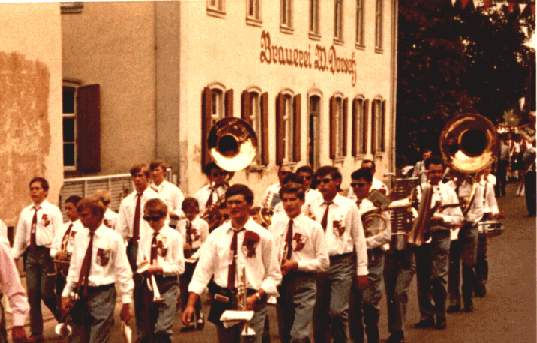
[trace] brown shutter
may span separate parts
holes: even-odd
[[[252,114],[251,101],[250,93],[246,90],[241,93],[241,118],[247,122],[248,124],[252,125],[251,114]]]
[[[257,137],[262,141],[261,161],[263,165],[268,165],[269,161],[269,156],[268,151],[269,153],[268,142],[268,93],[266,92],[261,94],[261,116],[262,114],[261,120],[262,122],[261,137]]]
[[[371,126],[371,152],[374,156],[375,155],[377,151],[377,145],[376,143],[377,135],[376,131],[378,123],[377,124],[378,114],[378,100],[374,100],[372,105]]]
[[[368,131],[369,119],[368,121],[369,113],[369,105],[370,101],[368,100],[364,100],[363,105],[363,123],[362,130],[363,128],[362,137],[362,152],[363,154],[367,154],[368,150]]]
[[[357,108],[358,99],[353,99],[352,103],[352,107],[351,128],[352,129],[351,136],[351,144],[352,156],[355,157],[358,155],[358,135],[357,131],[358,127]]]
[[[212,93],[211,89],[208,86],[203,89],[202,99],[201,120],[201,165],[202,169],[210,160],[210,156],[208,150],[208,136],[211,126]]]
[[[294,96],[293,103],[293,126],[294,124],[293,131],[293,161],[298,163],[301,159],[301,96],[302,95],[298,94]]]
[[[336,113],[336,97],[332,96],[329,101],[329,144],[330,142],[329,149],[329,157],[334,160],[336,156],[336,140],[337,128],[335,119]]]
[[[78,87],[77,93],[77,111],[76,115],[77,131],[77,157],[78,171],[84,173],[95,173],[100,171],[101,167],[101,160],[100,147],[101,143],[100,124],[100,85],[95,84]]]
[[[386,102],[384,99],[381,104],[381,131],[381,135],[380,148],[381,152],[385,152],[385,145],[386,121],[386,117],[385,113],[386,107]]]
[[[232,117],[233,115],[233,91],[232,89],[225,91],[225,117]]]
[[[284,148],[284,129],[283,125],[284,125],[283,121],[284,101],[284,94],[279,94],[276,99],[276,161],[277,165],[281,165],[283,162]]]
[[[347,146],[348,138],[347,140],[348,134],[348,98],[344,98],[343,103],[343,131],[343,140],[342,155],[346,157],[347,151]]]

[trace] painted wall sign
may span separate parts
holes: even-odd
[[[350,74],[352,78],[352,86],[356,85],[356,66],[355,53],[354,50],[349,58],[343,57],[336,51],[336,47],[332,45],[328,48],[317,43],[313,48],[308,44],[307,48],[302,49],[280,46],[282,45],[273,44],[270,35],[267,31],[262,31],[261,38],[260,63],[285,65],[302,68],[315,69],[324,72],[329,71],[333,74],[339,73],[346,74]]]

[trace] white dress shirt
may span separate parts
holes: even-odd
[[[268,208],[275,209],[276,205],[281,201],[279,194],[280,188],[280,183],[278,182],[269,186],[266,190],[262,198],[262,202],[261,202],[260,206]]]
[[[11,255],[10,247],[4,243],[0,243],[0,291],[7,297],[12,313],[12,326],[24,326],[29,310],[29,305],[25,290],[21,283],[20,276],[17,268]]]
[[[0,219],[0,242],[5,243],[9,248],[10,244],[8,237],[8,228],[6,224]]]
[[[118,221],[119,215],[118,213],[114,211],[109,208],[107,208],[104,214],[104,221],[103,221],[106,226],[110,228],[115,229],[115,227]]]
[[[238,249],[237,254],[238,258],[237,271],[244,266],[248,287],[257,290],[262,289],[269,295],[277,295],[277,286],[281,279],[280,267],[277,260],[276,247],[271,233],[258,224],[250,217],[237,237]],[[212,276],[217,286],[227,288],[228,269],[233,257],[231,249],[231,244],[233,233],[231,221],[227,221],[210,234],[202,249],[199,260],[189,286],[189,291],[201,295]],[[256,233],[260,240],[255,244],[255,256],[247,258],[247,249],[243,244],[245,234],[249,231]]]
[[[181,207],[184,199],[185,198],[183,192],[174,184],[164,179],[159,186],[154,183],[150,183],[150,188],[159,195],[159,197],[167,204],[168,210],[169,215],[173,215],[180,216],[184,214]]]
[[[76,233],[84,227],[81,222],[78,218],[75,222],[69,221],[63,224],[63,225],[55,234],[54,239],[51,245],[50,250],[50,254],[52,258],[55,258],[57,253],[61,250],[64,236],[68,229],[72,225],[70,233],[68,237],[66,237],[67,241],[66,252],[71,254],[73,250]]]
[[[457,195],[452,187],[447,183],[440,183],[433,187],[433,193],[431,201],[431,208],[434,208],[438,201],[442,205],[458,204],[459,200]],[[441,217],[448,225],[457,225],[462,223],[463,219],[463,215],[460,207],[458,206],[456,207],[440,208],[435,211],[432,215]],[[418,201],[422,202],[421,201],[421,190],[422,186],[418,186],[417,192]]]
[[[329,259],[324,237],[324,231],[319,223],[302,214],[300,214],[293,219],[292,230],[292,252],[291,259],[298,262],[298,270],[310,272],[318,272],[326,270],[329,266]],[[287,253],[287,233],[289,225],[289,218],[286,214],[284,217],[279,217],[277,221],[273,222],[269,228],[276,242],[278,259],[280,265]]]
[[[387,186],[380,180],[374,177],[373,177],[370,189],[370,191],[375,190],[384,191],[385,196],[389,195],[389,190]],[[354,192],[351,186],[348,190],[347,197],[349,198],[355,202],[357,201],[357,197]]]
[[[369,237],[366,237],[366,243],[368,249],[373,249],[384,246],[391,241],[391,228],[390,211],[384,211],[380,214],[386,224],[385,230],[379,232]],[[359,203],[358,208],[361,216],[369,211],[377,209],[371,201],[364,197]],[[364,227],[364,235],[367,229]]]
[[[157,251],[157,259],[154,263],[162,268],[164,276],[177,276],[185,271],[185,260],[182,247],[183,247],[183,240],[180,233],[168,226],[163,226],[157,234],[156,239],[158,248]],[[146,264],[151,263],[151,248],[154,231],[147,223],[141,230],[140,238],[137,256],[138,274],[144,271],[140,269]]]
[[[484,187],[481,183],[477,183],[473,184],[468,182],[464,180],[459,187],[459,197],[465,197],[467,200],[472,202],[464,205],[468,207],[465,214],[463,213],[465,222],[475,224],[482,219],[483,215]],[[476,190],[472,190],[473,187]]]
[[[131,268],[127,259],[126,250],[122,237],[118,233],[102,224],[96,229],[93,240],[91,266],[88,281],[88,286],[93,287],[109,285],[118,282],[119,290],[121,295],[122,303],[131,303],[134,285]],[[65,287],[62,294],[63,297],[68,297],[71,293],[79,280],[80,272],[89,242],[89,229],[83,228],[77,233],[75,241]]]
[[[209,226],[207,222],[198,215],[191,222],[191,249],[195,250],[200,248],[206,240],[209,235]],[[178,222],[177,229],[181,235],[183,243],[187,243],[186,231],[186,227],[189,220],[187,219],[182,219]],[[195,260],[199,257],[199,249],[191,258]]]
[[[217,203],[219,199],[224,199],[225,191],[226,193],[226,188],[222,186],[215,188],[213,192],[211,185],[207,184],[199,189],[194,195],[197,200],[199,205],[200,213],[205,212],[206,204],[212,192],[212,203],[213,205]]]
[[[338,194],[334,198],[329,210],[327,225],[325,232],[325,239],[329,256],[332,256],[355,252],[357,256],[357,275],[362,276],[368,274],[367,265],[367,247],[359,211],[357,207],[353,201]],[[312,205],[312,211],[317,222],[321,223],[327,205],[325,204],[324,199]],[[343,234],[339,235],[339,230],[334,227],[334,222],[343,227]]]
[[[32,225],[32,221],[34,214],[34,206],[38,208],[37,215],[37,222],[35,235],[36,237],[36,245],[50,248],[56,232],[60,229],[63,223],[63,218],[60,209],[45,199],[41,204],[37,205],[33,204],[26,207],[21,211],[16,229],[13,250],[13,254],[14,258],[19,258],[25,250],[30,244]]]
[[[482,184],[484,194],[483,199],[483,213],[489,213],[495,215],[499,213],[499,210],[495,194],[494,187],[494,183],[487,178],[487,180],[482,179],[480,183]]]
[[[135,212],[137,200],[137,193],[135,190],[122,200],[120,205],[118,221],[115,230],[126,240],[133,237],[133,233]],[[144,205],[147,201],[151,199],[156,198],[162,199],[159,195],[148,186],[144,191],[141,197],[140,202],[140,230],[144,223],[143,218]]]

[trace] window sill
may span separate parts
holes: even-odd
[[[226,14],[226,12],[222,10],[216,8],[212,8],[208,7],[206,11],[208,15],[219,18],[224,18]]]
[[[364,44],[359,43],[355,43],[355,48],[359,50],[365,50],[365,48],[366,48]]]
[[[334,38],[333,43],[335,44],[333,45],[338,45],[342,46],[344,45],[344,41],[340,38]]]
[[[261,27],[262,25],[262,20],[254,17],[246,17],[246,24],[252,26],[257,27]]]
[[[380,54],[382,54],[383,53],[383,49],[381,48],[376,47],[375,49],[375,53]]]
[[[263,165],[260,165],[254,164],[247,167],[247,171],[253,173],[261,173],[267,169],[267,166]]]
[[[322,36],[318,33],[312,32],[310,31],[308,34],[308,35],[311,40],[320,41],[321,37]]]
[[[281,24],[280,27],[280,31],[283,33],[288,34],[292,34],[294,33],[294,29],[291,27]]]
[[[333,163],[336,164],[342,164],[344,162],[345,158],[345,156],[337,156],[333,159]]]

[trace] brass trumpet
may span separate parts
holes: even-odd
[[[239,281],[237,291],[237,302],[239,310],[243,311],[247,311],[247,284],[245,268],[243,265],[240,269],[239,267],[237,275]],[[245,321],[241,332],[241,336],[246,337],[253,337],[256,333],[254,329],[249,326],[249,321]],[[238,254],[235,257],[235,263],[238,267]]]

